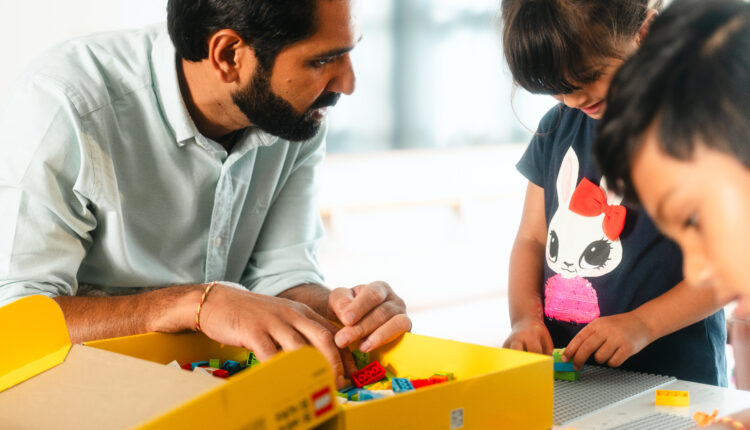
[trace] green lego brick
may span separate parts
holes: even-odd
[[[565,348],[559,348],[553,350],[553,355],[552,353],[553,361],[556,362],[562,362],[561,358],[565,350]]]
[[[357,369],[361,369],[370,364],[370,357],[369,353],[364,353],[359,350],[355,350],[352,352]]]
[[[250,352],[246,362],[247,368],[251,368],[259,364],[261,364],[260,363],[257,358],[253,352]]]
[[[210,359],[209,362],[209,367],[213,368],[218,369],[221,367],[220,363],[220,359]]]
[[[569,381],[575,381],[579,380],[581,375],[580,372],[567,372],[557,371],[555,372],[554,373],[554,379]]]

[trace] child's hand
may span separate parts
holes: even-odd
[[[550,334],[543,322],[537,318],[527,318],[517,322],[512,328],[512,333],[504,343],[502,347],[518,350],[550,355],[554,347]]]
[[[580,370],[591,355],[594,354],[594,359],[601,364],[605,363],[611,367],[618,367],[627,359],[641,350],[652,341],[650,331],[645,323],[639,318],[631,313],[624,313],[596,319],[583,328],[571,341],[566,348],[562,358],[564,362],[573,361],[575,370]]]

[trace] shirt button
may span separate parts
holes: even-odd
[[[222,243],[222,239],[221,237],[217,237],[214,242],[215,247],[220,247]]]

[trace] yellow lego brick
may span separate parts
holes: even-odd
[[[658,406],[676,406],[685,407],[689,406],[689,391],[663,390],[656,390],[655,399],[655,404]]]

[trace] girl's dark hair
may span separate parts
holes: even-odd
[[[656,127],[659,147],[676,159],[689,159],[698,144],[732,155],[750,169],[750,4],[741,0],[676,0],[652,25],[649,36],[634,56],[622,66],[613,79],[607,99],[607,108],[599,127],[594,153],[608,184],[614,184],[632,200],[636,201],[630,173],[634,157],[643,144],[643,136],[652,126]]]
[[[567,94],[579,89],[576,85],[595,81],[598,77],[598,61],[607,58],[624,58],[621,42],[636,35],[646,19],[649,7],[660,9],[662,1],[636,0],[502,0],[503,39],[504,54],[515,82],[531,93],[544,94]]]
[[[270,70],[279,52],[287,46],[311,36],[317,31],[316,0],[169,0],[167,7],[167,21],[169,33],[178,55],[185,60],[197,62],[208,57],[208,40],[213,33],[222,29],[230,29],[236,31],[245,42],[252,45],[262,66]]]

